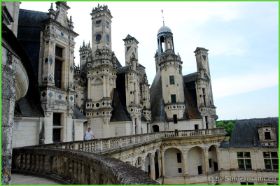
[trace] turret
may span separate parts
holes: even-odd
[[[80,48],[79,53],[80,51],[80,69],[83,70],[86,64],[88,58],[91,53],[90,43],[86,44],[85,43],[84,41],[83,44]]]
[[[208,50],[204,48],[199,47],[198,46],[194,52],[196,57],[197,66],[198,78],[196,83],[197,99],[198,108],[201,113],[202,117],[203,117],[204,125],[206,129],[215,127],[215,121],[217,118],[216,112],[216,108],[214,104],[212,91],[211,80],[208,57]]]

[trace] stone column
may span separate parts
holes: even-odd
[[[44,133],[45,133],[44,135],[45,139],[44,143],[46,144],[53,143],[53,122],[52,124],[53,118],[53,113],[51,112],[46,111],[45,113],[44,122]]]
[[[165,173],[165,164],[164,157],[165,159],[164,155],[163,150],[162,148],[160,154],[161,152],[161,168],[160,173],[161,171],[161,175],[164,179]]]
[[[151,179],[155,180],[155,164],[154,159],[155,155],[153,154],[151,154],[150,157],[150,175]]]
[[[183,155],[182,153],[183,157],[183,161],[184,171],[184,176],[188,176],[188,151],[183,151]]]
[[[70,113],[66,113],[68,114],[65,113],[66,118],[66,123],[63,125],[65,125],[66,133],[66,137],[64,138],[66,141],[67,142],[72,141],[72,135],[73,125],[73,121],[72,117]]]
[[[158,163],[159,175],[159,177],[161,177],[161,166],[162,168],[161,161],[162,156],[159,152],[158,157],[158,161],[157,159]]]
[[[208,161],[209,158],[208,147],[205,147],[204,150],[204,168],[203,172],[206,174],[208,174],[209,170],[209,159]]]
[[[6,64],[3,60],[2,63],[2,117],[2,184],[9,184],[11,179],[11,173],[12,153],[12,133],[14,122],[14,111],[16,98],[15,81],[15,70],[16,64],[12,62],[12,54],[8,53],[7,57],[8,59]]]
[[[216,149],[217,160],[218,166],[218,170],[220,170],[221,154],[221,153],[218,147],[216,146],[215,150]]]

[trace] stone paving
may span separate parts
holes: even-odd
[[[59,183],[52,180],[47,179],[45,178],[37,177],[28,175],[18,174],[12,174],[12,177],[11,184],[48,184],[46,185],[55,184],[59,184]]]

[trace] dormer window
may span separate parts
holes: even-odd
[[[276,146],[277,144],[276,138],[277,140],[276,132],[276,128],[268,124],[265,126],[261,126],[263,127],[258,128],[259,139],[262,146]]]
[[[270,132],[266,132],[264,133],[265,135],[265,140],[271,140],[271,136]]]

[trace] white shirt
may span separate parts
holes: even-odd
[[[93,139],[93,135],[92,131],[86,131],[85,136],[85,140],[89,140]]]

